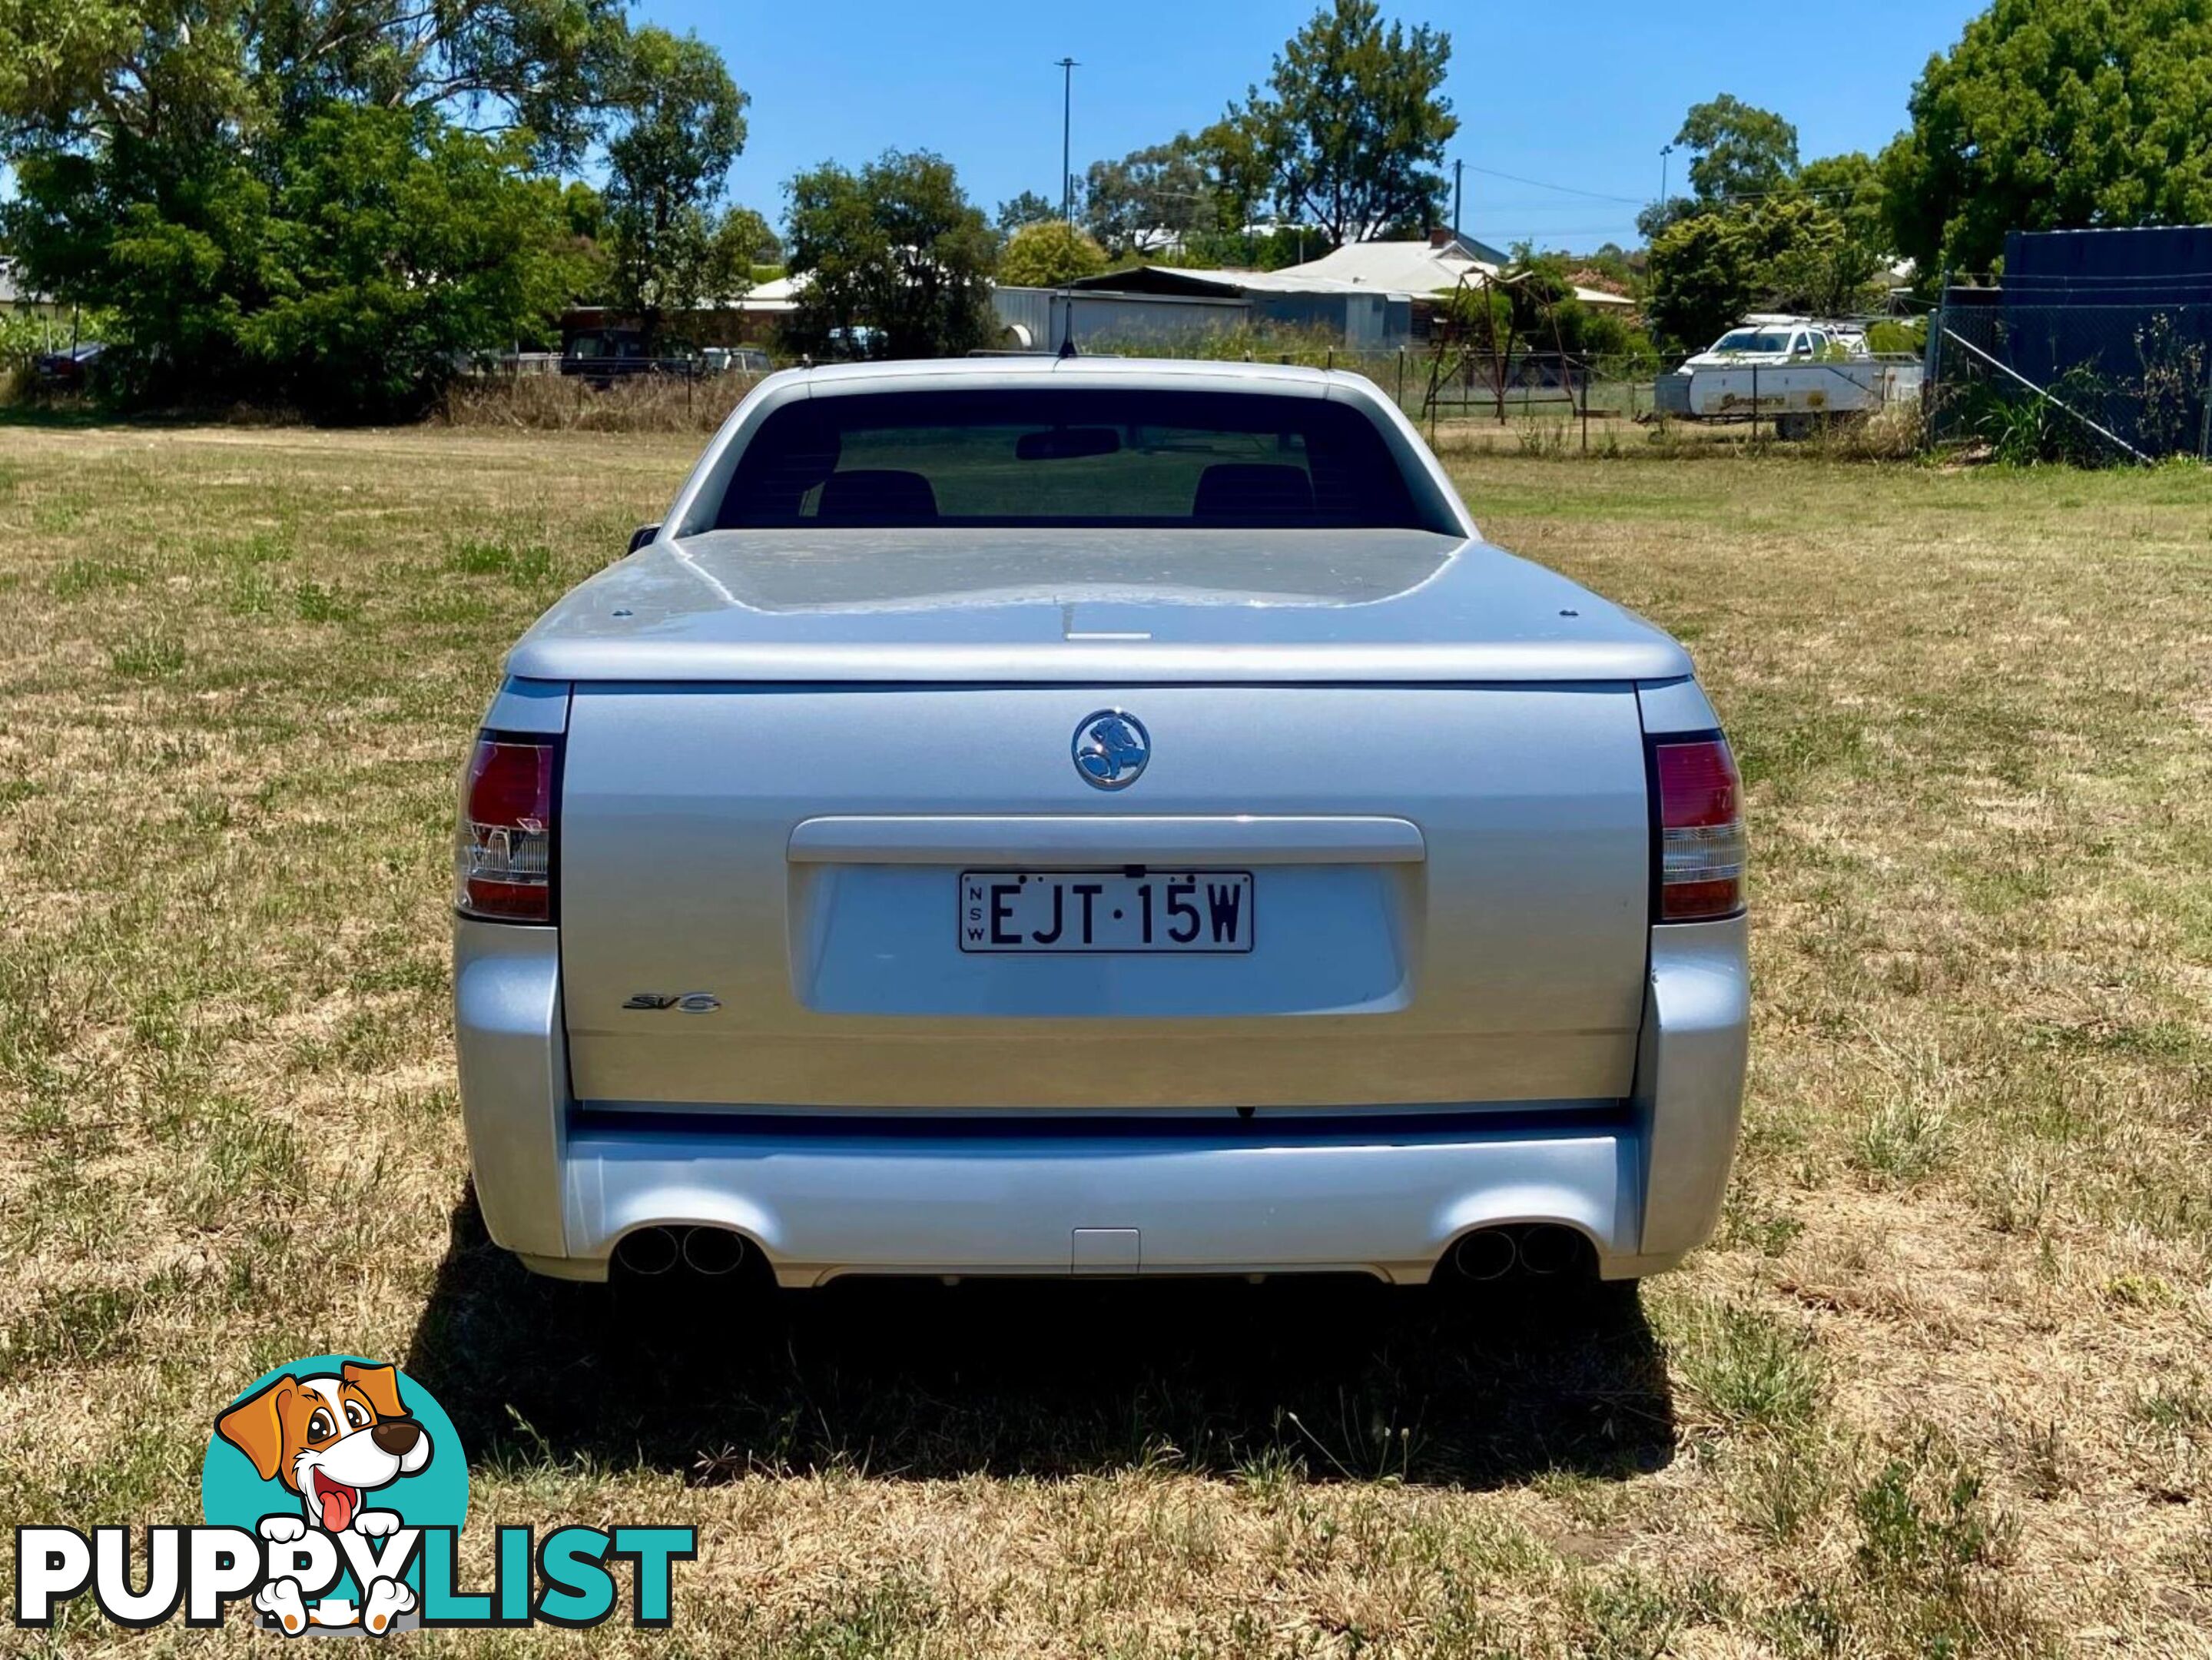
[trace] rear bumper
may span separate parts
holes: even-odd
[[[812,1285],[848,1272],[1000,1274],[1364,1270],[1398,1281],[1423,1281],[1450,1240],[1470,1228],[1503,1221],[1566,1221],[1599,1242],[1601,1256],[1634,1253],[1639,1148],[1633,1133],[1589,1129],[1561,1134],[1399,1128],[1382,1135],[1335,1129],[1305,1135],[1258,1123],[1207,1126],[1178,1134],[1023,1136],[936,1122],[923,1134],[637,1129],[600,1119],[569,1136],[565,1199],[570,1237],[600,1255],[632,1228],[665,1221],[733,1228],[758,1245],[786,1285]]]
[[[733,1228],[757,1245],[784,1285],[807,1286],[847,1273],[1028,1274],[1358,1271],[1400,1282],[1424,1282],[1457,1236],[1477,1228],[1522,1221],[1562,1224],[1589,1237],[1607,1278],[1634,1277],[1670,1267],[1711,1231],[1735,1142],[1748,1018],[1743,921],[1737,920],[1656,930],[1636,1086],[1632,1099],[1603,1107],[1373,1120],[1264,1112],[1253,1120],[1008,1127],[943,1118],[886,1130],[884,1121],[580,1114],[568,1098],[556,931],[458,921],[455,987],[462,1098],[480,1205],[491,1237],[541,1273],[597,1280],[623,1235],[653,1224]]]

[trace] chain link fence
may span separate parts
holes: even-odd
[[[1279,362],[1351,371],[1370,378],[1441,451],[1597,455],[1717,453],[1782,440],[1817,439],[1834,449],[1885,454],[1906,453],[1919,442],[1918,395],[1893,400],[1890,380],[1872,376],[1873,398],[1845,412],[1841,393],[1810,400],[1739,370],[1744,396],[1704,399],[1693,419],[1686,380],[1648,353],[1601,355],[1516,349],[1502,354],[1443,341],[1378,350],[1350,349],[1305,335],[1250,335],[1230,339],[1091,342],[1087,354]],[[441,405],[441,418],[454,424],[589,430],[712,431],[766,371],[750,365],[716,372],[700,362],[612,376],[565,373],[550,355],[484,365],[454,386]],[[1800,380],[1822,366],[1797,368]],[[1910,420],[1884,423],[1891,412]]]
[[[1389,349],[1348,348],[1305,337],[1255,335],[1224,340],[1092,342],[1085,350],[1092,354],[1296,364],[1361,374],[1376,384],[1435,443],[1452,447],[1597,450],[1644,441],[1671,425],[1668,411],[1657,407],[1655,384],[1663,365],[1649,353],[1604,356],[1521,350],[1495,355],[1448,344],[1419,343]],[[1744,437],[1747,426],[1723,435]]]
[[[2188,456],[2212,461],[2212,299],[2101,297],[2057,294],[2046,284],[2016,287],[1951,287],[1930,326],[1928,384],[1929,436],[1933,444],[1983,450],[1996,459],[2016,462],[2062,461],[2093,465]]]
[[[1692,398],[1689,377],[1650,353],[1587,354],[1516,348],[1504,352],[1448,340],[1367,351],[1304,340],[1249,337],[1232,341],[1091,343],[1091,352],[1304,364],[1361,374],[1376,382],[1440,450],[1502,450],[1547,454],[1703,453],[1762,446],[1778,441],[1814,440],[1831,453],[1890,458],[1912,453],[1921,444],[1920,360],[1909,355],[1729,370]]]

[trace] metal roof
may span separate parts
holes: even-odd
[[[1407,291],[1286,271],[1266,271],[1233,268],[1186,268],[1148,264],[1077,279],[1066,286],[1081,292],[1108,291],[1158,298],[1181,293],[1232,296],[1252,293],[1349,295],[1397,294],[1404,297]]]
[[[1350,242],[1316,259],[1268,274],[1275,279],[1289,278],[1300,285],[1327,281],[1369,291],[1385,290],[1425,296],[1455,288],[1465,274],[1497,277],[1500,266],[1469,253],[1466,242],[1448,240],[1439,246],[1425,240]],[[1576,285],[1574,295],[1586,304],[1622,307],[1633,303],[1623,296]]]

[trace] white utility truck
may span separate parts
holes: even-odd
[[[1784,316],[1753,316],[1723,335],[1711,347],[1686,359],[1674,374],[1660,377],[1655,403],[1661,412],[1694,419],[1723,420],[1769,417],[1782,439],[1806,438],[1824,421],[1863,415],[1918,393],[1923,368],[1914,356],[1871,352],[1863,327],[1852,323]]]

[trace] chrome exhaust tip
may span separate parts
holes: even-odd
[[[681,1243],[682,1261],[690,1270],[705,1277],[720,1277],[734,1272],[743,1263],[748,1250],[743,1237],[725,1229],[701,1226],[685,1231]]]
[[[1571,1230],[1558,1226],[1535,1225],[1522,1230],[1517,1242],[1518,1256],[1524,1271],[1532,1277],[1551,1277],[1574,1268],[1581,1254],[1581,1239]]]
[[[1477,1282],[1489,1282],[1502,1279],[1512,1272],[1520,1258],[1520,1249],[1513,1235],[1504,1229],[1484,1229],[1465,1235],[1454,1245],[1451,1259],[1455,1269],[1462,1278]]]
[[[678,1239],[673,1231],[665,1226],[650,1226],[626,1233],[614,1248],[613,1261],[624,1270],[640,1277],[657,1277],[666,1274],[675,1268],[681,1254]]]

